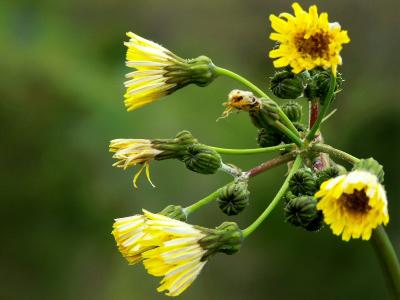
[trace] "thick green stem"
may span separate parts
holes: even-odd
[[[221,189],[217,189],[217,190],[210,194],[204,198],[185,208],[184,207],[184,211],[187,216],[194,212],[203,206],[214,200],[218,197],[220,190]]]
[[[283,184],[278,192],[275,197],[264,211],[251,225],[242,231],[244,237],[248,237],[254,230],[258,228],[260,224],[264,221],[273,210],[279,202],[280,200],[284,195],[289,185],[289,182],[291,178],[294,174],[300,167],[302,163],[302,159],[300,155],[298,155],[295,160],[291,169]]]
[[[216,72],[221,75],[227,76],[240,82],[255,92],[260,96],[269,99],[274,98],[266,94],[266,93],[251,82],[245,78],[227,69],[215,66],[215,70]],[[299,132],[287,116],[278,105],[278,111],[279,115],[282,120],[282,121],[295,135],[299,136]]]
[[[284,145],[280,145],[269,147],[260,148],[248,149],[236,149],[222,148],[210,146],[206,146],[212,149],[221,154],[238,155],[258,154],[259,153],[268,153],[275,152],[283,150],[290,150],[295,148],[295,144],[282,144]]]
[[[311,146],[310,150],[313,151],[326,153],[332,156],[346,161],[352,164],[353,164],[357,163],[360,159],[352,155],[341,150],[335,148],[329,145],[323,144],[315,144]]]
[[[318,117],[307,136],[306,137],[306,141],[312,141],[320,127],[321,123],[329,109],[331,103],[334,96],[334,91],[336,84],[336,78],[331,72],[330,78],[330,82],[329,89],[327,93],[324,98],[323,105],[318,115]]]
[[[391,242],[383,226],[379,226],[373,233],[371,241],[382,267],[386,277],[388,285],[389,285],[393,293],[393,299],[400,300],[400,266],[398,258]]]

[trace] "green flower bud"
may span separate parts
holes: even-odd
[[[284,209],[285,221],[297,227],[301,227],[309,231],[316,231],[321,228],[323,219],[322,212],[317,210],[316,206],[318,201],[314,197],[310,196],[302,196],[300,197],[292,198],[286,205]]]
[[[322,106],[326,94],[328,93],[330,84],[330,77],[331,75],[329,70],[320,69],[316,69],[311,72],[311,80],[310,78],[305,91],[305,96],[310,99],[319,98]],[[339,92],[343,84],[343,80],[341,74],[337,72],[336,77],[336,84],[333,92]]]
[[[371,158],[366,159],[362,159],[358,162],[354,164],[353,169],[354,170],[364,170],[376,175],[381,183],[383,183],[384,179],[384,173],[383,166],[379,164],[376,160],[371,157]]]
[[[199,241],[200,246],[208,252],[202,257],[203,262],[210,256],[219,252],[231,255],[239,251],[243,241],[243,236],[242,232],[238,226],[235,222],[224,222],[219,226],[215,229],[211,229],[199,227],[199,229],[206,233],[206,236]]]
[[[297,196],[308,195],[312,195],[316,192],[318,187],[317,186],[316,179],[314,175],[310,169],[306,169],[302,168],[304,169],[299,169],[292,177],[289,182],[289,189],[293,194]]]
[[[186,221],[187,220],[187,216],[181,206],[173,205],[169,205],[160,212],[158,213],[160,214],[176,220],[182,221]]]
[[[339,176],[339,169],[336,167],[329,167],[317,172],[317,185],[318,187],[324,182],[332,178]]]
[[[186,154],[183,157],[183,161],[188,169],[195,172],[203,174],[213,174],[221,167],[222,163],[220,155],[214,150],[206,146],[199,144],[196,144],[188,146]]]
[[[294,99],[299,97],[302,95],[304,88],[303,83],[300,77],[295,75],[290,71],[285,69],[281,71],[276,72],[272,78],[271,76],[270,85],[271,89],[274,94],[278,97],[284,99]]]
[[[262,103],[261,109],[253,110],[254,111],[249,111],[249,115],[254,126],[258,128],[266,128],[271,127],[272,123],[276,120],[279,120],[280,116],[279,115],[279,108],[277,104],[272,100],[261,99]]]
[[[281,133],[276,130],[272,127],[268,127],[270,128],[263,128],[259,129],[257,137],[257,142],[260,147],[268,147],[277,145],[281,143],[281,137],[282,137]]]
[[[290,101],[282,105],[281,106],[281,107],[283,111],[288,117],[292,122],[297,122],[301,121],[302,115],[302,107],[298,102],[294,101]]]
[[[218,205],[222,212],[229,216],[238,214],[244,210],[249,204],[249,199],[250,193],[247,188],[247,181],[239,181],[237,182],[233,182],[223,187],[220,191],[217,200]]]
[[[210,58],[204,56],[200,56],[194,59],[180,60],[175,62],[175,64],[168,65],[163,69],[167,72],[164,76],[169,79],[165,82],[168,84],[176,84],[174,90],[179,89],[191,83],[195,84],[199,86],[203,87],[207,85],[213,81],[218,75],[215,70],[215,67]]]

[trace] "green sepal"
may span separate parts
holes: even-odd
[[[243,235],[241,230],[235,222],[225,222],[221,224],[221,225],[214,229],[210,229],[206,228],[198,227],[197,228],[204,232],[206,236],[198,241],[199,245],[206,250],[206,252],[201,259],[202,261],[206,260],[210,256],[220,252],[230,255],[237,253],[240,249],[243,241]]]
[[[184,211],[184,210],[181,206],[175,205],[169,205],[160,212],[158,213],[160,214],[170,218],[173,219],[181,221],[185,221],[187,220],[187,216]]]
[[[188,146],[198,143],[197,139],[195,139],[189,131],[185,130],[177,133],[174,139],[155,139],[151,140],[152,148],[157,149],[163,151],[161,153],[155,156],[155,160],[162,160],[174,158],[181,158],[187,151]]]
[[[282,138],[282,134],[274,128],[273,127],[269,127],[267,128],[262,128],[258,130],[257,139],[257,144],[261,147],[268,147],[277,145],[281,143]]]
[[[355,163],[352,170],[363,170],[371,173],[377,176],[378,179],[380,183],[383,183],[384,179],[384,173],[383,166],[377,161],[374,158],[370,157],[372,158],[365,159],[361,159],[359,162]]]
[[[332,178],[339,176],[339,169],[335,166],[331,167],[329,167],[317,172],[317,186],[320,187],[322,183]]]

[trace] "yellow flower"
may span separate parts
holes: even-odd
[[[143,165],[139,170],[134,177],[133,182],[134,186],[137,187],[136,183],[138,178],[144,169],[146,169],[146,174],[148,179],[150,183],[154,186],[150,178],[149,166],[149,162],[157,157],[160,154],[164,151],[155,148],[151,140],[143,139],[116,139],[111,141],[109,146],[110,152],[116,152],[112,157],[118,160],[112,165],[118,167],[125,169],[139,164]]]
[[[388,214],[386,193],[384,188],[379,182],[378,178],[371,173],[363,170],[355,170],[346,175],[342,175],[328,180],[323,183],[315,196],[321,199],[317,205],[317,209],[322,210],[325,222],[328,224],[335,235],[342,235],[342,240],[347,241],[351,238],[361,238],[364,240],[369,240],[372,234],[372,230],[382,223],[386,225],[389,221],[389,214]]]
[[[277,32],[270,33],[270,39],[278,42],[279,46],[269,52],[269,56],[274,59],[274,66],[278,68],[290,65],[294,73],[298,73],[304,70],[310,70],[316,67],[331,68],[333,73],[336,74],[337,66],[342,64],[342,59],[339,52],[342,50],[342,45],[350,42],[347,31],[341,30],[339,23],[328,23],[328,13],[321,13],[319,16],[315,5],[311,6],[308,12],[304,11],[297,2],[292,5],[294,12],[294,16],[288,13],[283,13],[278,16],[270,15],[270,20],[272,28]]]
[[[115,219],[115,223],[113,225],[113,229],[112,233],[114,237],[120,252],[127,260],[130,264],[134,264],[142,260],[142,254],[143,252],[152,248],[150,244],[143,243],[145,240],[149,241],[150,237],[146,234],[144,230],[147,226],[146,225],[146,219],[144,215],[136,215],[128,217]]]
[[[203,231],[189,224],[160,215],[144,211],[145,216],[148,219],[146,232],[151,235],[153,244],[158,245],[158,247],[147,251],[142,254],[144,259],[143,263],[149,274],[159,277],[164,276],[157,291],[164,292],[169,296],[178,296],[187,288],[188,288],[200,273],[206,262],[203,258],[207,252],[198,242],[207,235]]]
[[[124,83],[127,89],[125,96],[125,105],[128,111],[132,111],[173,92],[178,89],[191,83],[203,86],[209,83],[214,79],[216,75],[213,69],[213,64],[209,58],[202,56],[195,59],[188,60],[179,57],[167,49],[151,41],[145,39],[129,31],[126,35],[131,39],[123,44],[128,47],[126,58],[127,60],[126,65],[131,68],[135,68],[136,70],[125,75],[129,80]]]

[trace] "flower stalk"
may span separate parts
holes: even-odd
[[[209,146],[208,147],[212,149],[221,154],[234,155],[248,155],[252,154],[269,153],[275,152],[283,150],[294,150],[295,146],[295,144],[282,144],[284,145],[280,145],[269,147],[258,148],[248,149],[236,149],[224,148]]]

